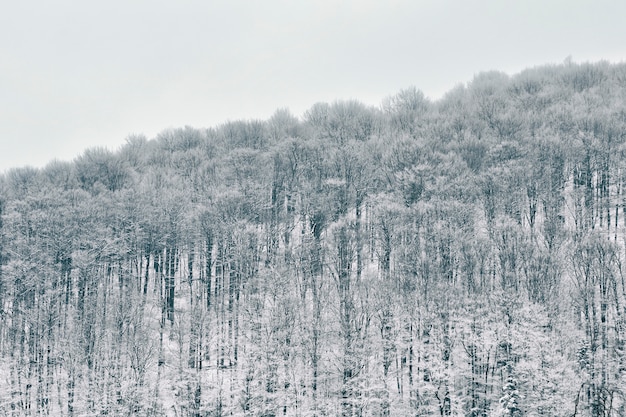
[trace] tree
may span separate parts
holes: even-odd
[[[122,189],[125,185],[128,178],[128,174],[127,169],[122,161],[110,151],[104,148],[93,148],[86,151],[75,160],[76,175],[83,189],[94,192],[98,192],[98,184],[106,190],[113,192]]]
[[[425,122],[425,118],[431,106],[431,104],[421,91],[413,86],[399,91],[396,95],[388,97],[382,101],[382,109],[390,119],[391,126],[401,132],[406,132],[412,136],[416,134],[418,130]]]

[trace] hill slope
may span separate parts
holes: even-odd
[[[237,121],[207,130],[186,128],[163,131],[155,140],[132,136],[118,152],[92,148],[70,163],[51,162],[45,169],[15,168],[0,178],[1,239],[0,244],[0,413],[8,415],[114,415],[255,416],[504,415],[597,416],[626,414],[626,286],[624,279],[626,212],[626,65],[600,63],[532,68],[512,77],[496,72],[482,74],[433,103],[412,87],[397,93],[376,110],[354,101],[316,104],[300,120],[281,109],[268,121]]]

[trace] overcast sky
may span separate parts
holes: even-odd
[[[469,81],[480,71],[496,69],[512,74],[530,66],[561,62],[570,54],[575,62],[605,60],[615,62],[626,61],[626,1],[528,0],[475,1],[471,0],[353,0],[349,1],[303,0],[222,1],[210,0],[118,0],[96,1],[72,0],[24,0],[0,2],[0,172],[10,167],[26,165],[43,166],[52,159],[71,160],[86,148],[96,146],[119,147],[128,135],[144,133],[149,139],[165,128],[186,126],[207,127],[237,119],[268,118],[278,107],[288,107],[298,117],[315,102],[354,98],[376,106],[385,97],[413,84],[434,99],[458,84]]]

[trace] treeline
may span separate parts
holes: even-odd
[[[11,416],[36,415],[75,416],[429,416],[613,416],[626,415],[626,284],[624,274],[626,226],[626,64],[576,64],[531,68],[511,77],[497,72],[484,73],[433,102],[415,88],[404,89],[375,108],[353,101],[314,104],[300,119],[280,109],[267,121],[238,121],[207,129],[168,129],[153,139],[132,135],[119,150],[90,149],[71,162],[53,161],[43,169],[14,168],[0,178],[0,414]]]

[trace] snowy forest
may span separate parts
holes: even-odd
[[[313,104],[300,118],[281,108],[267,120],[232,121],[210,128],[184,127],[164,130],[153,139],[133,134],[120,149],[92,148],[70,162],[52,161],[44,168],[14,167],[0,176],[0,415],[13,416],[449,416],[626,416],[626,64],[568,63],[530,68],[511,76],[498,72],[483,72],[434,101],[412,86],[393,94],[375,108],[353,100]]]

